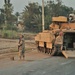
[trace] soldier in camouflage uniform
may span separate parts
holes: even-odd
[[[21,35],[19,41],[18,49],[19,51],[19,56],[21,60],[22,56],[24,60],[25,54],[25,42],[24,37],[25,36]]]
[[[55,42],[55,49],[58,50],[62,50],[63,40],[63,32],[60,32],[58,36],[56,37]]]

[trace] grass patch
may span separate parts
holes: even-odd
[[[0,30],[0,37],[10,39],[17,39],[18,37],[18,33],[15,31],[6,30],[2,30],[1,32]]]
[[[19,34],[23,34],[22,33],[12,30],[0,30],[0,36],[1,38],[12,39],[18,39],[19,38]],[[24,33],[25,40],[33,40],[36,34],[37,33],[31,33],[27,32],[29,33],[24,32],[23,35]]]

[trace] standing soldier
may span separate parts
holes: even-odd
[[[24,36],[22,35],[20,35],[19,44],[18,45],[19,55],[20,59],[23,58],[23,60],[25,56],[24,52],[25,54],[25,43]]]
[[[63,32],[60,32],[58,36],[56,37],[55,42],[55,49],[58,50],[62,50],[63,40]]]

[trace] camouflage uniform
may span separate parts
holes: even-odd
[[[22,56],[24,59],[25,55],[24,57],[25,49],[25,43],[24,38],[21,38],[19,41],[19,54],[20,60]]]
[[[62,50],[63,41],[63,37],[61,36],[57,36],[55,40],[55,48],[58,50]]]

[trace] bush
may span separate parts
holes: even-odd
[[[17,27],[14,25],[10,25],[8,24],[5,29],[8,30],[12,30],[17,31]]]
[[[18,33],[15,31],[7,30],[3,30],[2,33],[2,38],[15,39],[19,38],[18,37]]]
[[[4,37],[3,35],[4,38],[8,37],[8,33],[4,33]]]

